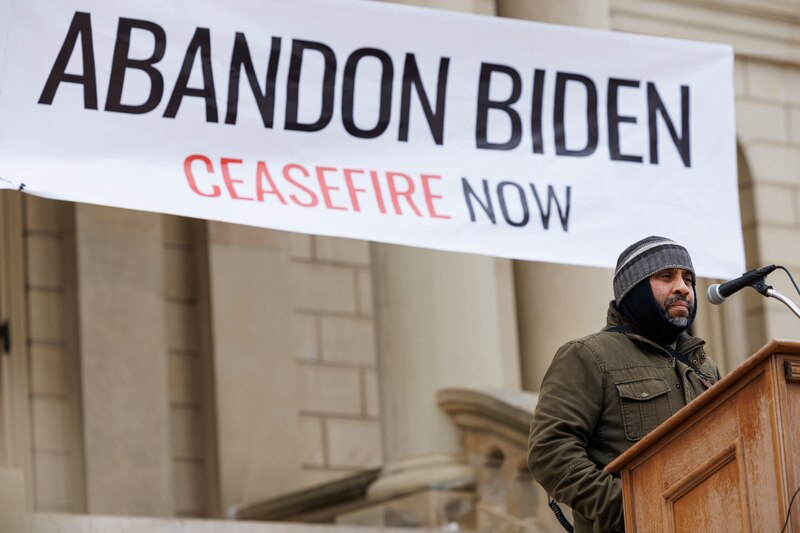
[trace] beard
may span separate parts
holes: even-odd
[[[694,310],[694,305],[687,296],[675,295],[668,298],[662,302],[659,302],[659,306],[664,317],[669,323],[675,326],[683,328],[687,327],[690,323]],[[668,311],[669,307],[678,301],[683,301],[687,303],[689,307],[688,306],[689,316],[671,316]]]

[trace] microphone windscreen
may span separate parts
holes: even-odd
[[[710,303],[717,305],[721,304],[726,298],[720,294],[719,290],[720,284],[712,284],[707,291],[707,298]]]

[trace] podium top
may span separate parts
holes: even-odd
[[[680,425],[735,384],[745,375],[773,354],[785,354],[800,355],[800,341],[795,341],[780,339],[773,339],[706,391],[676,413],[605,467],[604,472],[611,473],[620,471],[661,439],[665,435]]]

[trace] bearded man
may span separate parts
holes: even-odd
[[[603,471],[605,466],[719,379],[718,367],[705,354],[704,341],[685,333],[696,316],[695,272],[687,249],[667,238],[652,236],[630,245],[619,256],[613,280],[614,299],[609,306],[606,327],[601,331],[567,343],[558,350],[543,380],[531,427],[528,451],[528,463],[532,474],[552,498],[572,508],[576,533],[624,531],[621,480]]]

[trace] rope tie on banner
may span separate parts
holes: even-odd
[[[25,189],[26,185],[25,183],[20,183],[22,184],[18,185],[10,180],[0,177],[0,181],[2,181],[9,184],[14,188],[15,188],[19,191],[23,191]]]

